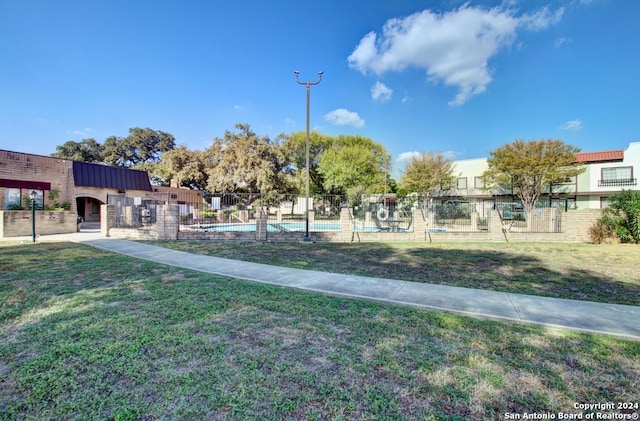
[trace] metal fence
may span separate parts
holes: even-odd
[[[506,197],[488,199],[463,198],[455,198],[429,199],[421,204],[426,214],[433,221],[428,221],[428,229],[435,232],[464,231],[487,231],[494,210],[496,211],[502,226],[509,231],[538,232],[561,232],[561,213],[569,207],[566,199],[542,199],[537,202],[535,209],[528,216],[520,200]]]
[[[353,216],[353,230],[359,232],[413,232],[413,202],[405,199],[400,199],[394,195],[388,194],[362,194],[349,198]]]
[[[540,199],[531,215],[527,215],[520,201],[511,197],[491,198],[438,198],[415,195],[399,196],[392,194],[361,194],[352,196],[340,195],[314,195],[309,198],[309,232],[341,231],[340,210],[344,207],[350,207],[352,230],[362,232],[413,232],[415,225],[413,209],[420,209],[430,232],[480,232],[488,230],[493,211],[496,210],[502,226],[511,231],[542,232],[561,232],[562,211],[569,207],[568,199]],[[211,195],[204,203],[190,203],[172,194],[171,202],[180,204],[180,230],[255,232],[257,218],[261,215],[266,215],[268,232],[295,232],[306,231],[307,224],[305,196],[293,194],[228,193]],[[153,207],[145,201],[144,205],[152,214],[150,219],[154,221]],[[128,213],[135,217],[135,209]]]
[[[203,209],[188,213],[180,211],[180,230],[248,232],[256,231],[256,219],[261,215],[265,215],[267,219],[267,230],[272,232],[281,231],[306,231],[307,217],[306,197],[296,194],[225,193],[212,195]],[[314,195],[309,198],[309,231],[340,231],[340,209],[348,204],[347,197],[339,195]]]

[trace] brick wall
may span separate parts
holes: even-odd
[[[0,150],[0,178],[12,180],[46,182],[51,184],[51,188],[60,191],[60,196],[55,200],[60,203],[67,202],[71,204],[71,211],[76,211],[75,197],[73,191],[72,161],[56,158]],[[0,187],[0,209],[5,209],[5,188]],[[45,205],[53,205],[52,201],[48,199],[48,192],[44,192]],[[22,196],[24,197],[28,192],[23,191]]]
[[[73,211],[43,211],[37,210],[35,213],[35,229],[36,235],[61,234],[75,232],[77,231],[77,214]],[[32,235],[32,211],[0,211],[0,221],[3,225],[0,228],[0,238],[27,236]]]
[[[565,241],[586,242],[590,242],[589,234],[589,230],[597,221],[602,215],[602,209],[583,209],[581,210],[571,210],[563,214],[562,225],[562,232],[565,237]]]

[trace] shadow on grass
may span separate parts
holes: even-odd
[[[601,336],[546,330],[540,327],[478,320],[445,313],[337,297],[229,279],[128,258],[74,244],[48,244],[41,247],[19,246],[13,255],[13,270],[1,274],[18,295],[8,300],[27,300],[16,316],[22,320],[0,321],[0,418],[5,419],[341,419],[500,419],[507,412],[571,412],[574,402],[631,402],[640,380],[639,343]],[[63,272],[42,271],[55,263]],[[32,261],[43,261],[43,266],[34,269]]]
[[[640,305],[640,281],[637,277],[633,282],[626,282],[587,268],[597,266],[597,262],[579,261],[580,266],[560,269],[555,267],[552,255],[546,260],[524,253],[514,253],[498,248],[491,250],[460,248],[412,247],[398,248],[385,243],[319,243],[311,245],[209,242],[158,241],[151,244],[189,252],[288,267],[411,281],[543,296],[550,297],[632,305]]]

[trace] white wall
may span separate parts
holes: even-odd
[[[640,142],[631,142],[624,152],[623,162],[614,162],[586,164],[587,170],[578,177],[576,208],[580,209],[601,209],[601,197],[608,197],[611,193],[625,189],[640,190],[640,184],[625,186],[616,186],[598,187],[598,181],[602,179],[601,168],[632,167],[633,176],[636,180],[640,180]],[[481,176],[488,167],[487,158],[476,158],[454,161],[454,174],[457,178],[462,177],[467,177],[467,189],[454,189],[452,194],[463,196],[486,196],[488,192],[474,188],[474,180],[476,176]],[[563,186],[555,186],[554,191],[561,188],[571,195],[575,190],[575,185],[571,183]]]
[[[454,189],[454,195],[485,195],[488,193],[480,189],[475,189],[475,177],[481,176],[488,168],[487,158],[477,158],[473,159],[470,159],[454,161],[454,165],[453,174],[458,178],[463,177],[467,177],[467,189],[460,189],[462,190]]]

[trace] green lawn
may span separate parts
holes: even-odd
[[[600,245],[569,243],[406,243],[393,242],[383,243],[317,243],[303,246],[296,243],[275,243],[269,244],[233,242],[159,241],[151,244],[190,252],[289,267],[360,275],[492,290],[516,293],[640,306],[640,248],[636,245]]]
[[[366,419],[433,420],[504,419],[504,413],[545,412],[577,413],[574,403],[637,402],[640,383],[640,342],[524,325],[486,321],[406,307],[334,297],[224,278],[134,259],[70,243],[0,244],[0,419],[113,420],[234,419]]]

